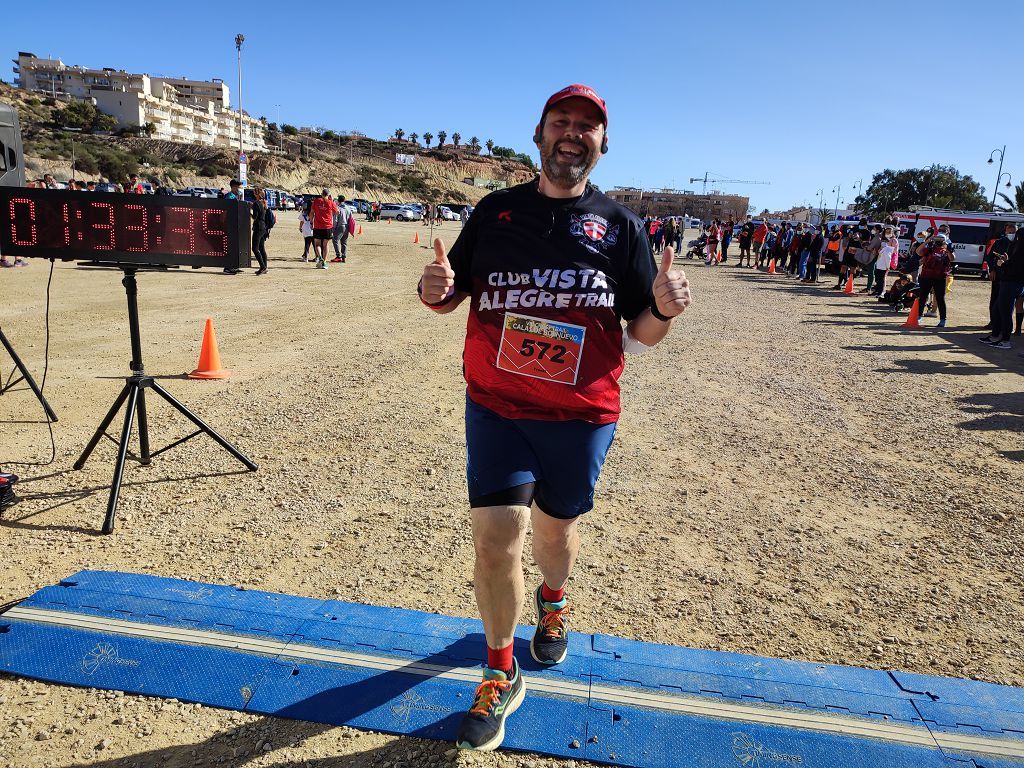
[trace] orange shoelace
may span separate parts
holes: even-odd
[[[561,637],[565,632],[565,625],[570,613],[570,608],[568,604],[561,609],[554,611],[545,611],[541,619],[541,624],[544,629],[544,634],[550,638]]]
[[[477,688],[475,694],[475,701],[469,712],[485,716],[489,715],[491,708],[495,706],[500,700],[501,692],[511,689],[511,682],[507,680],[483,680]]]

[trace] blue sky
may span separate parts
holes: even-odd
[[[857,2],[853,3],[749,2],[702,4],[663,2],[517,3],[288,3],[108,2],[101,5],[62,1],[49,3],[44,15],[32,4],[18,3],[4,11],[3,52],[11,60],[19,50],[59,57],[66,63],[228,81],[236,99],[235,33],[243,32],[243,106],[254,115],[285,122],[359,131],[381,139],[401,127],[406,133],[444,130],[537,154],[530,139],[545,97],[571,81],[594,86],[609,104],[609,151],[591,177],[601,188],[623,185],[701,189],[687,180],[709,171],[721,178],[770,181],[768,186],[719,185],[720,190],[750,195],[753,205],[774,209],[816,200],[819,188],[833,206],[832,188],[841,185],[841,198],[851,202],[853,185],[882,169],[951,164],[981,181],[990,196],[997,169],[985,163],[992,149],[1008,144],[1005,168],[1017,183],[1024,180],[1024,143],[1019,42],[1024,6],[1019,0]],[[9,82],[14,75],[8,66],[0,75]]]

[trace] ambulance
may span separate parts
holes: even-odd
[[[900,228],[899,239],[901,258],[908,255],[912,240],[917,243],[915,235],[930,228],[935,232],[941,224],[947,224],[949,228],[957,272],[986,272],[984,257],[994,241],[1003,235],[1005,225],[1010,222],[1018,227],[1024,225],[1024,213],[1014,212],[993,212],[949,210],[923,206],[912,206],[911,211],[897,213]]]

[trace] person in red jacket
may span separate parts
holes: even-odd
[[[320,197],[313,200],[311,207],[313,231],[313,244],[316,257],[316,269],[327,269],[326,259],[327,251],[327,242],[332,239],[335,217],[340,211],[338,204],[333,200],[328,189],[323,189]]]

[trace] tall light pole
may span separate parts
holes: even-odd
[[[863,179],[859,179],[858,181],[851,185],[851,187],[857,187],[857,197],[861,196]],[[855,199],[856,202],[856,196]]]
[[[1002,170],[1006,146],[1005,144],[1001,149],[994,149],[990,154],[987,164],[993,164],[992,156],[998,151],[1000,158],[998,169],[997,180],[994,187],[991,208],[994,210],[996,196],[999,184],[1003,174]]]
[[[281,124],[280,111],[281,104],[275,104],[277,111],[277,129],[279,136],[279,148],[283,153],[283,133]]]
[[[237,53],[238,83],[238,121],[239,143],[239,179],[242,183],[243,188],[246,184],[247,168],[247,160],[244,153],[243,138],[242,105],[242,82],[241,59],[241,49],[245,38],[243,34],[237,34],[235,38],[235,42]]]
[[[838,210],[839,200],[841,187],[842,186],[838,185],[831,190],[836,193],[836,202],[834,212],[834,219],[838,219]]]

